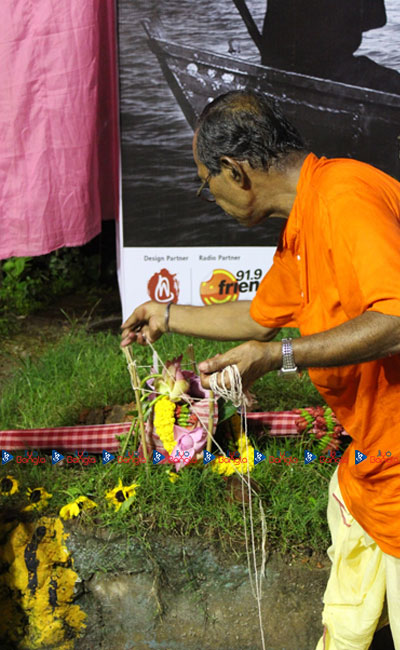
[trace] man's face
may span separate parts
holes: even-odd
[[[232,167],[230,164],[222,164],[220,173],[210,177],[208,184],[216,202],[223,211],[244,226],[250,227],[258,224],[270,216],[283,216],[277,214],[273,205],[268,205],[265,199],[257,189],[258,183],[254,182],[257,175],[247,163],[239,163],[235,170],[235,160]],[[196,149],[196,132],[193,139],[193,154],[200,182],[205,181],[209,176],[209,169],[198,159]],[[265,171],[263,175],[263,184],[272,183]]]
[[[208,184],[210,190],[214,197],[216,202],[225,213],[234,218],[242,225],[253,225],[251,217],[251,199],[250,192],[243,190],[238,183],[233,181],[232,174],[226,169],[222,168],[221,173],[215,176],[211,176]],[[197,159],[196,146],[196,133],[193,139],[193,154],[196,165],[199,178],[201,182],[205,181],[209,175],[209,171],[205,165]]]

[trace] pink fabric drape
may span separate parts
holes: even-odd
[[[118,202],[118,141],[115,4],[113,0],[3,0],[0,4],[0,258],[44,254],[63,246],[83,245],[101,231],[101,219],[116,218]]]

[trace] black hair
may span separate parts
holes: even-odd
[[[252,168],[267,169],[274,163],[283,162],[288,154],[298,151],[306,151],[305,144],[296,129],[265,96],[254,91],[246,90],[244,91],[232,91],[222,95],[207,104],[199,118],[196,131],[197,133],[196,150],[198,158],[207,168],[212,175],[220,174],[221,168],[220,157],[229,156],[239,161],[247,160]]]

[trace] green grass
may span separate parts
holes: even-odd
[[[94,466],[52,465],[48,456],[46,463],[39,466],[11,463],[1,467],[0,478],[11,473],[20,483],[19,492],[11,497],[0,496],[0,509],[10,507],[17,510],[27,504],[26,489],[42,486],[53,495],[45,514],[57,515],[61,506],[81,494],[88,496],[98,503],[98,508],[87,515],[86,524],[142,536],[143,531],[184,536],[193,534],[238,551],[243,551],[242,504],[231,495],[231,483],[216,475],[208,468],[190,466],[181,470],[179,479],[174,485],[169,481],[164,466],[135,467],[131,465],[112,463],[103,467],[99,456]],[[74,425],[81,409],[132,402],[132,391],[124,357],[119,348],[119,336],[102,333],[88,335],[84,330],[74,329],[35,361],[31,358],[21,359],[19,366],[4,385],[0,408],[0,429]],[[253,445],[268,456],[286,450],[301,461],[295,466],[269,464],[266,460],[251,472],[266,511],[269,546],[284,551],[306,548],[325,550],[328,543],[328,533],[325,516],[328,480],[333,470],[330,466],[313,464],[305,467],[302,461],[306,442],[294,440],[276,441],[267,437],[261,446],[254,440]],[[258,410],[283,410],[323,403],[305,374],[292,382],[279,379],[274,372],[256,382],[255,392],[259,400]],[[190,341],[194,343],[196,359],[201,360],[232,347],[233,343],[218,343],[169,335],[164,337],[155,345],[164,361],[185,352]],[[137,480],[140,486],[130,509],[116,514],[105,499],[104,492],[116,486],[119,476],[125,485]],[[150,349],[136,346],[134,350],[141,377],[149,372],[141,367],[153,363]],[[254,504],[255,527],[258,539],[261,529],[256,498]],[[280,337],[294,333],[282,330]]]
[[[149,471],[144,467],[113,463],[103,466],[100,458],[91,466],[51,465],[51,458],[47,457],[45,464],[38,466],[17,464],[16,462],[1,468],[1,476],[11,474],[19,483],[19,491],[10,497],[0,496],[0,509],[9,508],[15,512],[29,503],[25,492],[27,488],[43,487],[53,495],[42,514],[57,516],[61,507],[80,495],[88,496],[98,504],[97,508],[81,516],[89,528],[98,527],[143,538],[151,533],[183,537],[194,535],[239,554],[244,552],[243,518],[239,482],[235,485],[212,472],[210,468],[192,465],[181,470],[176,484],[170,482],[166,473],[170,466],[149,466]],[[276,465],[264,460],[250,473],[259,497],[253,496],[253,510],[256,542],[260,543],[261,525],[257,498],[261,498],[266,516],[268,536],[268,548],[283,552],[307,549],[324,551],[328,543],[328,532],[326,522],[327,488],[332,468],[324,465],[303,466],[301,445],[292,441],[291,445],[279,443],[279,450],[287,450],[301,460],[296,466]],[[115,512],[105,498],[105,493],[116,486],[120,477],[125,486],[135,482],[140,484],[130,509]],[[270,443],[263,451],[267,456],[276,454],[278,444]]]
[[[4,385],[0,406],[0,429],[66,426],[75,424],[81,409],[131,402],[132,394],[125,359],[119,347],[119,337],[108,333],[88,334],[82,329],[75,329],[62,338],[58,343],[51,347],[38,359],[26,358],[20,360],[19,366]],[[258,410],[285,410],[324,403],[312,385],[306,373],[292,381],[286,381],[277,377],[276,373],[270,373],[254,384],[254,392],[258,400]],[[194,343],[196,359],[200,361],[232,347],[234,343],[216,342],[173,335],[161,337],[155,346],[164,361],[184,353],[189,343]],[[134,352],[141,378],[149,372],[140,366],[152,364],[151,349],[135,345]],[[290,330],[281,330],[280,337],[287,335]]]

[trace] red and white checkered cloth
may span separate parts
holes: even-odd
[[[101,453],[103,449],[113,452],[118,450],[119,442],[115,437],[129,432],[131,422],[124,423],[93,425],[83,425],[64,427],[15,430],[0,431],[0,449],[13,450],[30,448],[39,449],[54,449],[62,451],[87,450],[88,452]]]
[[[119,442],[115,437],[127,433],[130,427],[130,422],[117,424],[83,425],[63,427],[0,431],[0,449],[13,450],[30,448],[55,449],[62,451],[87,450],[88,452],[101,453],[103,449],[112,452],[118,451]],[[258,412],[246,413],[249,424],[253,423],[269,425],[269,436],[296,437],[299,433],[296,426],[296,421],[300,418],[299,414],[291,411],[259,413]]]
[[[249,424],[266,425],[270,428],[267,435],[287,437],[295,437],[299,435],[299,432],[296,426],[296,422],[301,417],[299,414],[292,411],[284,411],[282,412],[253,412],[247,413],[247,420]]]

